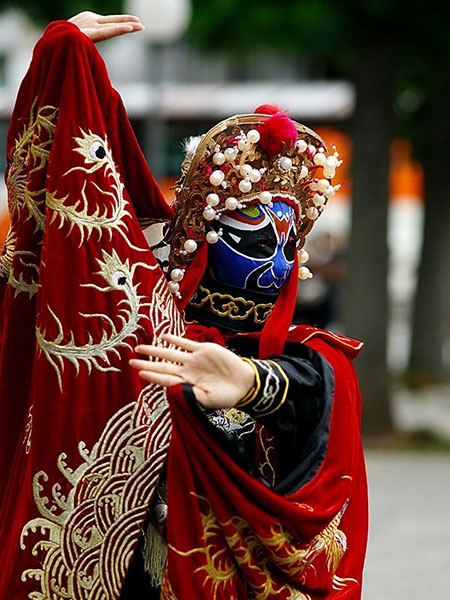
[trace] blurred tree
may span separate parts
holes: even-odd
[[[22,10],[36,23],[42,26],[53,20],[63,19],[67,19],[81,11],[89,10],[103,14],[116,14],[122,12],[123,8],[123,0],[22,0],[0,0],[0,11],[10,9],[18,9]]]
[[[440,7],[439,19],[433,19],[431,30],[426,7],[412,15],[410,51],[405,57],[401,72],[403,101],[399,108],[402,123],[414,144],[416,153],[424,165],[425,183],[425,217],[423,243],[412,324],[412,340],[407,382],[414,386],[437,382],[448,381],[450,374],[448,368],[444,363],[444,343],[450,336],[450,229],[450,183],[445,175],[450,161],[450,75],[448,68],[450,57],[450,42],[447,25],[450,15],[450,6],[446,3]]]
[[[346,304],[346,322],[348,334],[363,339],[367,344],[357,363],[364,400],[364,430],[371,435],[390,432],[389,387],[386,354],[388,305],[387,294],[387,219],[389,148],[392,139],[397,67],[400,53],[405,9],[409,10],[410,3],[387,0],[348,0],[344,3],[337,3],[333,0],[311,0],[307,3],[290,0],[277,4],[269,0],[248,0],[244,3],[237,0],[203,2],[194,0],[192,35],[210,49],[224,50],[242,57],[251,49],[261,48],[308,57],[310,61],[323,64],[329,73],[350,78],[355,85],[357,99],[353,123],[353,181],[352,224]]]

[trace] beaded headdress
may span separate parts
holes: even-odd
[[[262,106],[253,114],[238,115],[223,120],[202,136],[192,141],[182,166],[182,174],[176,186],[176,216],[170,228],[169,240],[171,249],[169,259],[170,278],[169,287],[173,293],[178,294],[179,283],[183,278],[185,268],[190,264],[205,241],[209,244],[215,244],[222,232],[208,225],[222,214],[256,203],[271,205],[273,200],[282,200],[292,205],[295,209],[297,225],[297,243],[299,263],[304,263],[309,258],[303,248],[306,236],[323,210],[328,199],[332,197],[339,186],[333,186],[331,182],[340,163],[337,153],[333,147],[331,152],[323,140],[312,130],[288,118],[278,107]],[[307,267],[300,267],[299,276],[305,280],[312,276]]]

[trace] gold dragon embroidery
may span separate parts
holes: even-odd
[[[310,596],[297,588],[295,584],[285,583],[275,573],[280,571],[290,578],[295,578],[302,586],[305,581],[305,576],[308,569],[315,569],[313,562],[321,553],[325,553],[327,570],[332,574],[333,589],[342,589],[350,579],[336,577],[336,570],[346,550],[346,536],[339,528],[347,503],[332,520],[327,527],[308,544],[302,546],[279,522],[273,525],[267,535],[256,534],[245,520],[236,516],[224,522],[220,522],[215,516],[207,498],[191,493],[199,500],[204,536],[204,546],[186,551],[181,551],[170,544],[169,549],[182,557],[201,553],[204,557],[205,564],[197,568],[195,572],[203,571],[205,575],[205,585],[209,585],[211,598],[215,600],[219,593],[225,594],[239,570],[246,580],[249,596],[262,600],[278,597],[288,600],[310,600]]]
[[[39,286],[37,275],[39,269],[40,249],[45,223],[45,168],[48,162],[55,132],[58,109],[50,105],[38,107],[36,98],[31,107],[28,119],[16,140],[10,158],[6,180],[7,194],[11,225],[6,239],[3,253],[0,257],[0,272],[8,278],[8,283],[15,291],[15,297],[20,293],[27,293],[30,298],[37,293]],[[34,222],[33,249],[18,249],[18,224],[21,219]]]
[[[119,303],[121,307],[118,316],[122,324],[120,328],[108,315],[100,313],[80,314],[84,319],[97,318],[108,325],[109,331],[103,327],[101,340],[95,342],[88,332],[88,342],[84,344],[76,344],[74,333],[70,332],[68,341],[64,341],[66,336],[60,320],[50,307],[48,308],[58,327],[58,335],[53,339],[48,339],[46,330],[36,327],[36,339],[39,348],[44,354],[56,372],[60,389],[62,389],[62,372],[64,368],[64,359],[70,361],[75,367],[78,375],[81,361],[85,363],[90,374],[93,367],[101,371],[120,371],[111,364],[111,355],[115,355],[120,358],[118,348],[125,347],[132,349],[131,342],[137,343],[137,331],[142,328],[140,321],[150,318],[139,310],[152,304],[142,302],[144,297],[138,294],[139,283],[133,285],[133,278],[136,268],[140,267],[150,270],[158,269],[157,265],[149,265],[140,261],[130,266],[129,260],[121,261],[114,249],[111,254],[102,251],[103,260],[96,259],[100,269],[97,273],[103,278],[107,285],[102,287],[92,283],[81,284],[83,288],[91,288],[104,293],[119,290],[123,292],[125,296]]]
[[[50,221],[52,223],[59,218],[59,227],[61,228],[66,220],[70,225],[68,235],[70,235],[74,227],[78,228],[80,235],[79,247],[92,235],[95,230],[100,238],[107,231],[111,240],[113,232],[117,231],[128,246],[138,251],[143,251],[147,249],[134,246],[127,237],[128,229],[124,219],[131,216],[123,194],[124,186],[116,167],[108,141],[107,136],[103,138],[96,134],[80,129],[81,133],[80,137],[75,137],[76,146],[73,151],[80,153],[84,160],[84,166],[74,166],[62,176],[66,176],[73,172],[80,171],[89,175],[97,171],[102,170],[110,185],[108,190],[102,189],[93,181],[85,181],[81,190],[81,197],[73,204],[73,198],[67,195],[59,199],[55,193],[47,193],[46,206],[54,211]],[[86,190],[90,183],[105,200],[105,204],[102,208],[99,204],[95,209],[90,208]]]

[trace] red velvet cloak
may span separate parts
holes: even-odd
[[[112,88],[102,60],[93,43],[71,23],[52,23],[36,46],[30,67],[19,91],[8,134],[8,167],[6,178],[12,225],[1,259],[0,294],[0,435],[1,453],[0,598],[5,600],[33,598],[117,598],[152,496],[152,490],[167,451],[170,422],[164,390],[148,387],[141,395],[142,381],[127,363],[135,344],[153,340],[164,331],[181,332],[183,325],[164,278],[147,244],[139,224],[171,218],[171,212],[159,191],[140,150],[117,92]]]
[[[0,530],[1,563],[0,598],[20,600],[30,597],[57,600],[117,599],[167,452],[170,430],[169,410],[165,391],[148,385],[142,393],[136,374],[124,366],[135,342],[150,342],[165,331],[182,332],[182,320],[139,227],[139,220],[168,219],[171,214],[160,195],[136,143],[119,98],[110,85],[105,68],[92,43],[71,24],[52,23],[37,46],[29,71],[20,90],[8,137],[9,159],[7,177],[12,227],[2,258],[0,336],[0,397],[2,458],[13,457],[12,467],[5,460],[1,482],[4,488]],[[335,370],[336,384],[328,451],[319,473],[306,485],[289,497],[279,496],[239,468],[200,424],[177,388],[167,393],[173,424],[168,471],[169,511],[168,536],[170,547],[162,598],[354,598],[359,598],[367,526],[364,473],[359,436],[359,394],[349,359],[352,343],[298,328],[289,334],[292,341],[305,341],[324,354]]]
[[[351,361],[358,354],[361,344],[350,339],[310,327],[300,326],[289,331],[288,341],[307,344],[323,355],[333,367],[335,383],[327,454],[317,474],[296,492],[284,497],[249,475],[234,462],[217,442],[216,436],[198,420],[184,398],[180,387],[169,395],[173,427],[168,460],[168,564],[163,585],[162,600],[211,598],[242,600],[246,598],[316,600],[320,598],[355,600],[361,597],[362,572],[367,541],[367,488],[360,433],[361,397]]]

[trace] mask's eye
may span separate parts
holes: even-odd
[[[91,144],[91,145],[89,149],[89,153],[92,158],[95,159],[102,160],[106,155],[106,151],[104,147],[100,142],[96,141]]]
[[[255,246],[258,248],[264,249],[269,248],[272,250],[274,249],[273,239],[268,235],[264,234],[260,234],[255,236]]]
[[[294,229],[291,227],[286,243],[283,248],[283,252],[285,256],[286,260],[290,262],[294,260],[297,242]]]
[[[126,275],[122,272],[120,271],[116,271],[112,276],[112,281],[115,286],[119,287],[123,286],[127,283],[127,279]]]

